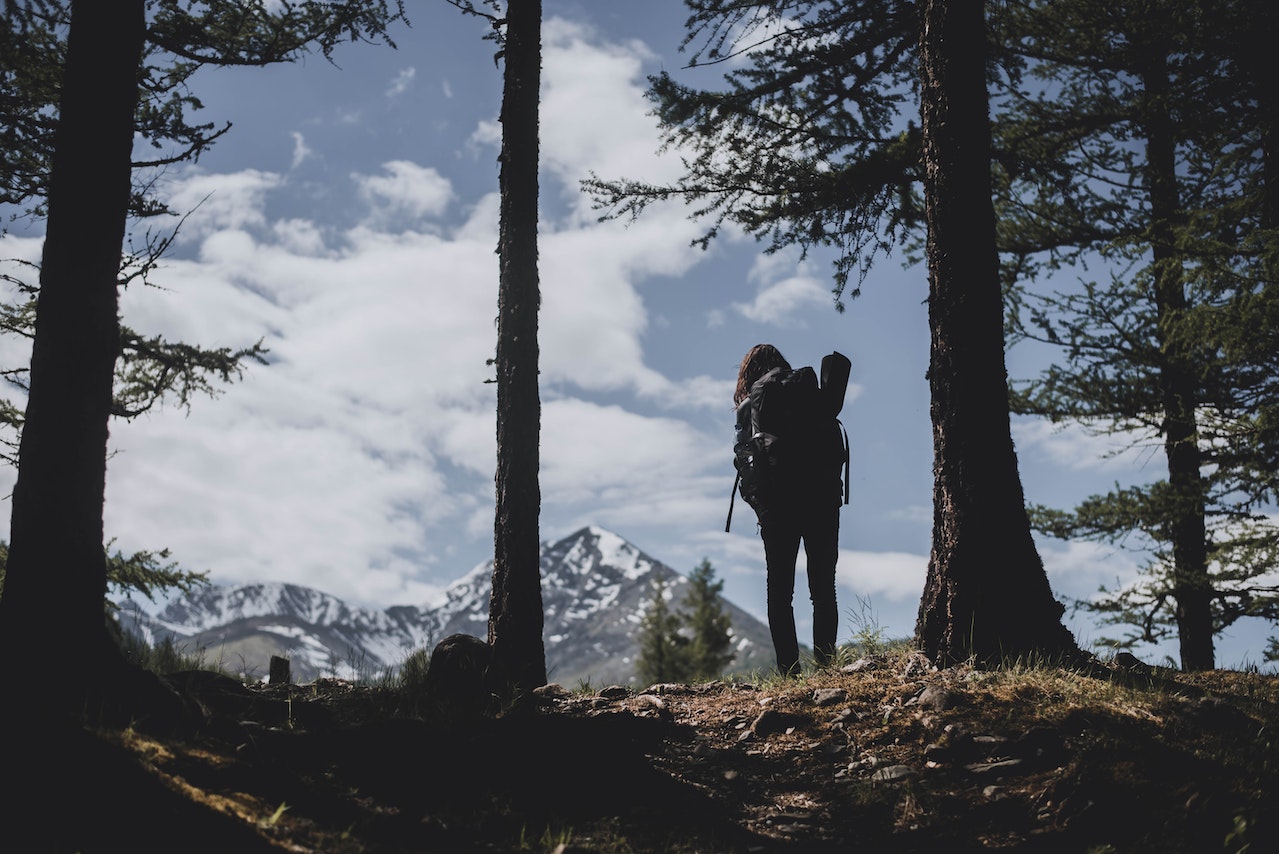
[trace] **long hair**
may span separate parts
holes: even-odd
[[[734,405],[738,404],[749,395],[752,385],[767,372],[778,367],[790,370],[790,366],[779,350],[771,344],[758,344],[747,352],[740,365],[734,397]]]

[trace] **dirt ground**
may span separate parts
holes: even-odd
[[[643,692],[613,686],[589,693],[550,686],[498,715],[435,722],[408,712],[396,692],[333,680],[286,686],[246,685],[224,676],[193,673],[181,677],[182,687],[204,707],[204,724],[180,736],[146,735],[145,728],[83,732],[8,768],[13,811],[0,834],[41,843],[14,851],[578,852],[985,851],[1277,851],[1279,677],[1222,671],[1194,676],[1094,672],[934,670],[916,657],[877,658],[793,680],[653,686]]]

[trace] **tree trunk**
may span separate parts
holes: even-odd
[[[546,684],[540,569],[539,515],[540,511],[539,463],[540,405],[538,386],[538,328],[539,290],[537,233],[541,0],[510,0],[507,13],[503,102],[500,117],[503,128],[500,180],[500,264],[497,363],[497,457],[494,567],[488,633],[496,667],[521,693]]]
[[[1181,216],[1173,123],[1167,109],[1169,81],[1162,44],[1152,44],[1147,54],[1153,63],[1142,76],[1149,107],[1146,127],[1157,333],[1164,360],[1160,370],[1164,441],[1170,487],[1174,508],[1169,532],[1173,558],[1172,581],[1182,669],[1187,671],[1212,670],[1215,662],[1212,609],[1213,588],[1208,575],[1205,517],[1205,486],[1201,477],[1201,454],[1195,409],[1197,402],[1193,355],[1185,352],[1187,341],[1175,328],[1188,308],[1181,262],[1175,246],[1174,222]],[[1161,27],[1150,27],[1152,33],[1165,32]]]
[[[1031,534],[1011,436],[994,213],[991,196],[989,108],[985,77],[986,36],[982,0],[924,0],[921,10],[921,110],[926,203],[931,347],[929,375],[934,443],[934,524],[932,550],[916,628],[916,643],[935,664],[944,665],[974,657],[984,663],[997,663],[1028,653],[1059,657],[1080,654],[1073,638],[1060,622],[1064,609],[1053,597]]]
[[[1244,5],[1241,18],[1245,23],[1246,31],[1234,34],[1240,49],[1245,77],[1255,95],[1257,107],[1260,113],[1263,205],[1261,224],[1264,229],[1279,226],[1279,128],[1279,86],[1274,76],[1272,53],[1279,36],[1279,14],[1272,0],[1252,0]]]
[[[106,586],[103,521],[108,425],[119,340],[117,279],[130,192],[132,143],[145,24],[143,0],[75,0],[73,7],[52,169],[25,422],[19,449],[18,478],[12,494],[11,540],[5,587],[0,605],[0,637],[14,662],[26,662],[24,700],[40,694],[57,711],[77,713],[84,697],[124,661],[106,628],[104,613]],[[71,667],[71,671],[47,667],[50,661]]]

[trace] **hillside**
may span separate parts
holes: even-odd
[[[598,852],[602,854],[830,851],[1256,852],[1277,850],[1279,678],[1224,671],[1194,675],[1099,666],[1085,673],[1054,669],[934,670],[917,657],[904,653],[866,658],[800,680],[672,685],[578,693],[553,685],[499,716],[441,723],[405,712],[405,695],[333,680],[290,686],[247,685],[208,673],[174,677],[209,713],[205,723],[181,737],[147,734],[146,720],[123,732],[83,733],[72,743],[33,753],[5,740],[7,777],[23,781],[0,804],[19,813],[32,850],[99,852],[132,851],[459,852]]]

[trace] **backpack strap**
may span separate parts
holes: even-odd
[[[741,473],[738,469],[730,496],[730,505],[726,522],[725,532],[730,531],[733,508],[735,497],[741,478]]]

